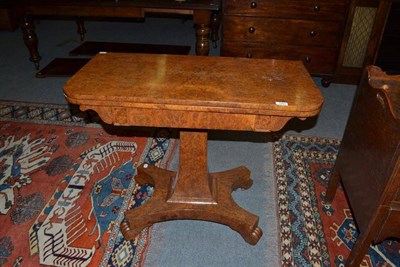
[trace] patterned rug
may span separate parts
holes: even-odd
[[[0,102],[0,266],[39,266],[40,264],[54,266],[140,266],[144,258],[150,239],[150,230],[145,228],[135,240],[125,240],[119,230],[119,226],[127,209],[134,208],[145,202],[152,193],[153,188],[149,186],[138,186],[134,179],[137,166],[144,162],[163,167],[167,165],[173,154],[175,146],[175,140],[170,138],[170,132],[165,129],[149,133],[130,129],[113,127],[105,128],[90,122],[99,121],[95,113],[82,113],[74,107],[58,105]]]
[[[327,186],[340,144],[338,140],[324,138],[297,136],[285,136],[274,144],[274,158],[278,212],[278,222],[280,233],[281,266],[343,266],[358,235],[351,213],[342,188],[338,189],[332,205],[324,205],[323,201]],[[378,245],[369,247],[368,254],[364,257],[361,266],[400,266],[400,243],[392,240],[387,240]]]

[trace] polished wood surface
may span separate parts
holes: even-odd
[[[254,58],[267,58],[301,60],[311,74],[324,77],[324,85],[328,85],[335,73],[337,61],[345,25],[348,4],[349,0],[323,0],[319,1],[305,0],[271,0],[267,1],[223,0],[223,8],[221,56],[234,56]]]
[[[255,245],[262,235],[262,231],[258,226],[259,217],[237,206],[230,193],[238,188],[247,189],[253,184],[248,168],[241,166],[234,169],[216,173],[209,173],[207,165],[207,129],[259,131],[267,132],[280,130],[290,118],[297,117],[304,119],[319,114],[323,101],[322,96],[301,61],[290,61],[218,57],[170,55],[106,53],[97,55],[66,83],[64,90],[67,100],[74,104],[78,104],[82,110],[94,109],[106,123],[117,125],[140,126],[171,127],[180,129],[180,148],[178,172],[167,171],[146,164],[139,166],[136,181],[140,184],[148,183],[155,186],[155,193],[145,205],[126,212],[126,220],[120,227],[126,239],[133,239],[144,227],[167,220],[184,219],[204,220],[224,224],[240,233],[248,243]],[[139,215],[142,220],[135,220]]]
[[[349,201],[356,224],[360,233],[347,261],[347,266],[359,266],[367,250],[372,243],[378,243],[387,238],[400,237],[400,111],[400,76],[390,76],[383,73],[381,69],[375,66],[369,66],[365,72],[357,93],[337,158],[333,174],[327,191],[326,198],[327,204],[332,202],[339,183],[341,181]]]
[[[195,27],[196,41],[195,47],[197,55],[208,55],[209,51],[209,39],[211,36],[214,46],[219,38],[218,36],[219,24],[219,11],[221,7],[221,0],[201,0],[183,1],[167,0],[163,1],[147,0],[78,0],[29,0],[23,2],[25,13],[21,27],[23,34],[23,40],[29,51],[30,55],[30,59],[35,65],[38,70],[41,58],[38,48],[39,43],[35,28],[33,18],[46,16],[55,17],[68,17],[75,18],[77,23],[77,30],[83,40],[86,30],[84,26],[84,19],[91,18],[131,18],[140,19],[152,14],[186,15],[192,16]]]
[[[279,118],[306,117],[317,115],[321,109],[322,97],[318,89],[301,62],[277,60],[191,56],[109,53],[105,55],[97,55],[65,84],[65,93],[70,102],[87,106],[113,107],[103,118],[106,122],[124,125],[131,124],[128,120],[135,120],[126,113],[133,108],[150,112],[157,112],[161,109],[165,112],[176,111],[177,115],[181,115],[189,118],[188,114],[200,116],[210,116],[219,121],[184,121],[179,117],[168,119],[172,124],[176,119],[178,124],[185,124],[180,127],[204,129],[220,129],[219,123],[228,130],[250,130],[269,131],[262,125],[269,123],[264,116],[269,118],[275,116]],[[153,119],[143,122],[143,126],[153,126]],[[224,115],[228,118],[236,119],[232,121],[226,121]],[[225,119],[218,119],[213,116],[221,116]],[[177,125],[162,125],[173,127]]]

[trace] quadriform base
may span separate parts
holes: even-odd
[[[180,162],[179,173],[143,164],[137,170],[136,182],[141,185],[149,184],[155,187],[154,193],[148,201],[141,206],[126,212],[124,221],[121,226],[121,231],[126,239],[134,239],[142,229],[159,222],[180,219],[191,219],[209,221],[226,225],[241,234],[248,243],[255,245],[262,235],[262,231],[258,226],[259,218],[238,206],[232,198],[231,193],[238,188],[245,189],[250,188],[253,182],[250,178],[250,171],[243,166],[227,171],[215,173],[208,173],[206,163],[207,132],[180,132]]]

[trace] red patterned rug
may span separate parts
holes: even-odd
[[[125,240],[119,230],[119,225],[123,219],[125,210],[139,206],[152,194],[153,188],[149,186],[138,186],[134,179],[137,166],[144,162],[159,166],[165,167],[174,152],[175,143],[167,129],[151,133],[134,131],[126,128],[103,128],[98,124],[89,123],[99,119],[93,114],[84,113],[64,105],[48,105],[6,102],[0,102],[0,260],[0,266],[37,266],[41,264],[53,266],[141,266],[150,238],[150,230],[145,228],[135,240]]]
[[[343,190],[339,188],[332,205],[324,205],[323,201],[327,186],[340,144],[339,140],[323,138],[298,136],[285,136],[274,144],[274,162],[276,183],[279,227],[280,235],[281,266],[345,266],[345,262],[358,235],[357,229],[354,222],[346,199]],[[378,245],[370,247],[360,266],[400,266],[400,243],[393,240],[387,240]]]

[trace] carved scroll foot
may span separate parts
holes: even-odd
[[[219,174],[224,176],[227,177],[227,176],[231,177],[232,181],[232,191],[234,191],[240,188],[241,189],[245,190],[249,189],[252,185],[253,181],[250,177],[250,172],[246,167],[242,166],[241,166],[234,169],[219,173]],[[224,178],[219,178],[222,179]]]
[[[142,229],[131,229],[129,224],[130,223],[125,220],[121,223],[120,229],[125,239],[129,240],[133,240],[134,239],[139,235]]]
[[[246,231],[243,231],[241,234],[243,238],[244,238],[246,242],[252,245],[256,245],[258,241],[261,237],[263,234],[262,230],[257,225],[256,227],[250,228]]]

